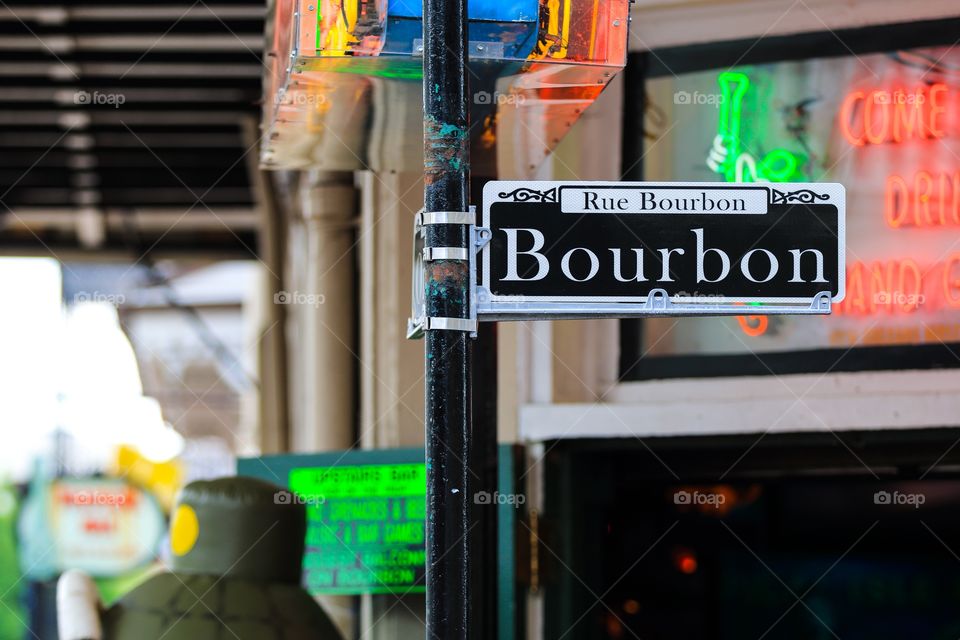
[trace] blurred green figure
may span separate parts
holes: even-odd
[[[61,640],[193,640],[197,639],[280,640],[341,640],[340,634],[322,609],[300,585],[306,526],[306,510],[285,490],[257,479],[240,477],[194,482],[185,487],[175,507],[170,528],[172,571],[153,576],[98,614],[96,591],[91,581],[83,574],[68,571],[61,579],[58,592],[58,610]]]

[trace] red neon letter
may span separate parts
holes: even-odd
[[[848,270],[847,279],[847,293],[846,300],[849,301],[849,311],[852,313],[866,313],[867,309],[864,299],[864,293],[863,276],[862,272],[863,266],[861,262],[854,262]]]
[[[946,133],[943,128],[939,118],[947,109],[946,103],[947,86],[942,83],[936,83],[930,87],[928,94],[928,98],[930,102],[928,127],[929,132],[932,137],[941,138],[945,137]]]
[[[933,223],[930,213],[930,195],[932,187],[932,179],[930,174],[925,171],[918,171],[914,177],[914,221],[917,226],[933,225]]]
[[[898,295],[901,299],[899,300],[901,309],[907,312],[913,312],[918,309],[923,291],[921,274],[918,265],[911,259],[904,259],[900,264]],[[907,272],[910,271],[912,276],[912,288],[909,294],[907,290]]]
[[[955,308],[960,308],[960,279],[953,277],[954,269],[960,262],[960,253],[953,253],[948,259],[945,264],[943,280],[943,288],[946,301],[949,306]]]
[[[907,217],[909,206],[908,191],[906,183],[903,178],[897,175],[889,175],[886,182],[885,205],[885,219],[888,225],[893,228],[897,228],[901,226]]]
[[[863,135],[858,135],[853,132],[852,128],[855,115],[856,103],[865,99],[865,94],[861,91],[854,91],[847,95],[841,106],[840,115],[840,124],[841,132],[849,143],[855,146],[862,146],[865,144]]]
[[[870,312],[875,313],[878,304],[885,308],[889,312],[893,310],[892,297],[894,294],[893,272],[897,262],[875,262],[870,269],[870,287],[871,297],[867,305]]]
[[[864,114],[864,128],[867,141],[872,144],[880,144],[889,139],[890,127],[890,93],[877,90],[870,93],[869,98],[865,101]],[[880,111],[882,118],[875,117],[875,108]],[[879,131],[875,132],[875,124],[880,124]]]
[[[951,200],[952,218],[954,223],[960,224],[960,171],[954,171],[952,178],[952,187]]]
[[[896,91],[897,100],[894,106],[893,140],[898,143],[916,136],[921,136],[923,129],[923,118],[922,107],[923,97],[922,88],[918,88],[915,92],[908,94],[901,90]]]
[[[946,172],[940,172],[938,176],[939,195],[939,223],[941,226],[946,225],[946,212],[948,192],[947,181],[947,176]]]

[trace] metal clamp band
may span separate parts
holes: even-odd
[[[441,211],[439,212],[421,212],[420,215],[419,223],[423,225],[454,224],[461,225],[473,225],[477,222],[475,212],[463,212]]]
[[[423,249],[423,261],[450,260],[459,260],[466,261],[470,259],[469,250],[465,248],[453,247],[427,247]]]
[[[424,331],[433,330],[444,330],[474,333],[478,330],[478,320],[455,318],[436,318],[428,317],[424,319],[423,328]]]

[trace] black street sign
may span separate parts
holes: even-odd
[[[482,252],[478,294],[480,315],[522,316],[531,315],[639,315],[650,297],[666,297],[678,315],[713,312],[753,303],[749,313],[784,313],[782,305],[809,305],[819,301],[818,312],[829,312],[829,304],[844,297],[844,238],[845,188],[839,184],[620,183],[566,182],[490,182],[485,186],[482,226],[491,232]]]

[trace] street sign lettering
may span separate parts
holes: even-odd
[[[763,214],[767,212],[767,190],[763,188],[743,188],[731,193],[731,189],[719,188],[692,189],[680,187],[676,188],[600,187],[580,187],[566,186],[559,188],[561,210],[566,213],[615,212],[630,213],[750,213]]]
[[[644,303],[653,292],[665,293],[675,303],[745,304],[809,303],[819,296],[837,302],[844,296],[844,188],[837,184],[598,183],[492,182],[485,186],[482,226],[490,230],[490,241],[482,248],[480,284],[483,305],[480,313],[507,304],[514,313],[523,314],[525,303]],[[533,304],[530,312],[541,312],[544,306]]]

